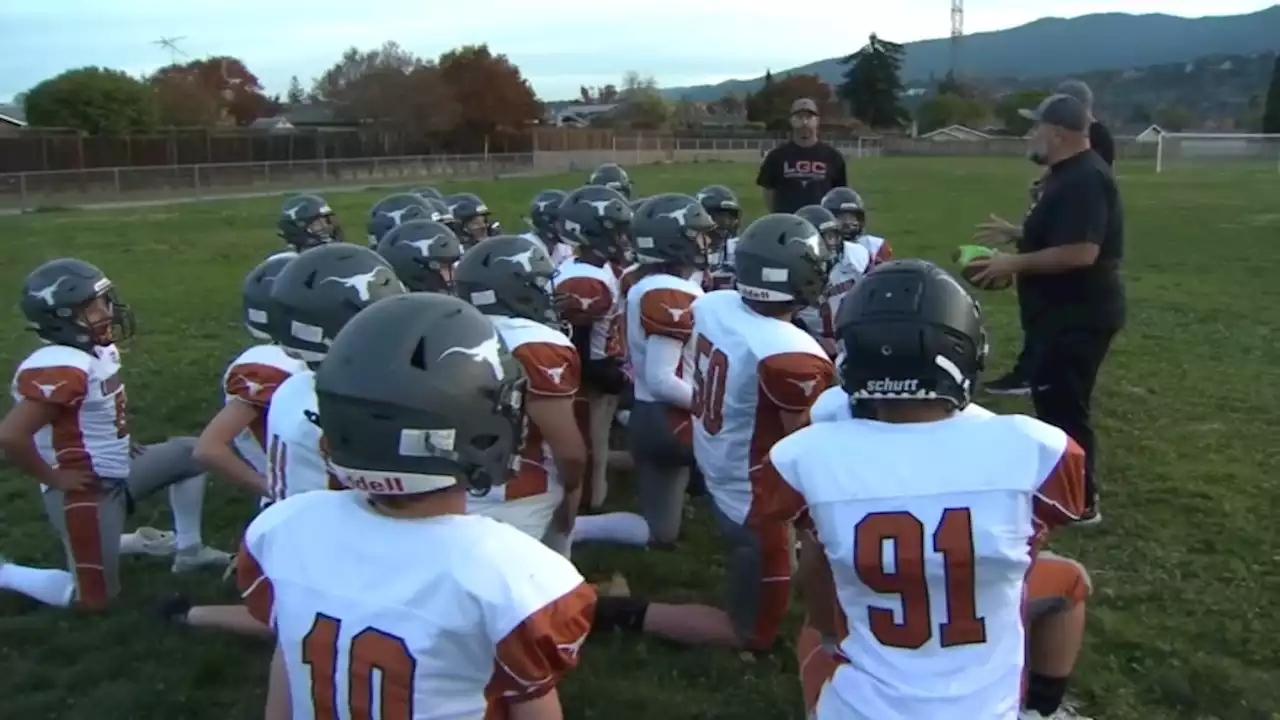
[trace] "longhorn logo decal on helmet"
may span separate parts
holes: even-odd
[[[407,243],[417,249],[423,257],[428,257],[432,247],[437,241],[446,240],[446,236],[442,235],[436,235],[429,238],[411,241]]]
[[[321,282],[338,282],[349,288],[355,289],[361,302],[367,302],[371,300],[371,287],[373,282],[379,279],[379,272],[387,272],[385,267],[377,267],[368,272],[347,277],[332,277],[326,278]],[[399,279],[392,278],[399,285]]]
[[[522,266],[526,272],[533,272],[533,262],[535,254],[541,251],[536,247],[530,247],[527,251],[513,255],[507,256],[498,256],[493,259],[498,260],[502,260],[518,264]]]
[[[453,347],[440,354],[440,358],[455,354],[462,354],[477,362],[486,362],[491,366],[497,379],[505,380],[500,354],[501,342],[496,332],[490,339],[474,347]]]
[[[31,290],[27,293],[33,297],[37,297],[44,301],[46,305],[52,307],[55,303],[53,295],[60,287],[64,282],[71,279],[66,275],[58,277],[52,284],[38,290]]]

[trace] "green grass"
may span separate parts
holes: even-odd
[[[1121,168],[1128,220],[1129,325],[1116,344],[1096,394],[1107,523],[1095,530],[1064,533],[1054,547],[1087,563],[1096,584],[1086,648],[1074,690],[1089,713],[1103,719],[1270,719],[1280,707],[1280,552],[1276,430],[1280,423],[1280,238],[1279,179],[1262,174],[1249,178],[1179,173],[1157,176],[1138,166]],[[218,382],[226,363],[249,342],[237,319],[242,275],[277,244],[271,229],[279,198],[259,200],[0,218],[0,285],[14,290],[25,273],[41,261],[69,254],[97,263],[112,277],[138,313],[141,334],[129,345],[125,360],[135,430],[144,441],[197,432],[221,403]],[[223,720],[260,716],[268,648],[251,640],[168,628],[153,619],[155,599],[178,589],[206,602],[231,602],[235,592],[211,574],[173,577],[161,560],[125,558],[123,598],[109,615],[92,617],[41,608],[15,597],[0,597],[0,718],[76,720]],[[562,691],[569,718],[777,719],[801,717],[789,629],[777,651],[750,664],[722,651],[677,648],[623,638],[590,643]],[[1033,168],[1020,160],[901,160],[857,161],[850,174],[872,206],[871,229],[890,238],[898,253],[943,260],[989,212],[1020,218]],[[704,510],[688,526],[685,543],[674,553],[580,547],[574,558],[591,578],[620,569],[636,591],[667,599],[719,600],[724,572],[713,528]],[[10,471],[0,473],[0,549],[21,563],[56,564],[62,557],[40,509],[35,483]],[[760,212],[751,166],[638,167],[636,184],[644,194],[726,183],[739,190],[750,215]],[[458,184],[481,195],[514,228],[535,190],[576,181],[565,177]],[[206,515],[209,540],[229,549],[252,512],[252,500],[212,482]],[[999,371],[1007,365],[1019,342],[1012,296],[986,295]],[[0,366],[11,369],[33,345],[11,304],[0,321]],[[330,196],[357,242],[374,193]],[[167,506],[157,497],[139,507],[138,523],[169,527]],[[1001,411],[1026,411],[1025,404],[996,403]]]

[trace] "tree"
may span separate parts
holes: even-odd
[[[165,123],[176,125],[208,125],[231,121],[241,125],[247,125],[257,118],[271,115],[278,110],[278,103],[264,95],[260,81],[239,59],[227,56],[216,56],[180,64],[174,64],[161,68],[151,76],[150,82],[156,89]]]
[[[95,135],[118,135],[151,131],[156,127],[158,114],[155,94],[148,84],[119,71],[100,67],[86,67],[67,71],[39,83],[28,92],[25,99],[25,112],[30,126],[60,127],[76,129]]]
[[[727,94],[718,100],[717,104],[721,113],[728,116],[736,116],[745,114],[745,106],[741,98],[732,94]]]
[[[1280,133],[1280,54],[1277,54],[1273,67],[1262,120],[1262,133]]]
[[[932,95],[921,104],[916,114],[920,132],[925,133],[954,124],[971,126],[981,121],[987,114],[986,108],[978,101],[949,93]]]
[[[837,91],[839,96],[848,102],[855,117],[872,128],[901,128],[910,117],[900,103],[900,97],[905,87],[900,78],[905,52],[902,45],[885,40],[872,33],[866,45],[856,52],[842,59],[840,63],[848,66],[843,75],[843,81]]]
[[[296,104],[304,102],[306,98],[306,94],[297,76],[291,76],[289,87],[286,96],[287,101],[291,104]]]
[[[747,97],[746,110],[749,121],[764,123],[768,129],[781,130],[787,129],[791,103],[800,98],[811,98],[825,114],[834,112],[835,108],[831,100],[832,94],[831,88],[816,75],[810,74],[792,74],[779,79],[773,79],[756,93]]]
[[[580,86],[580,98],[583,104],[612,104],[618,102],[619,91],[616,85],[612,84],[608,84],[600,87],[592,88],[585,86]]]
[[[1190,111],[1180,106],[1164,105],[1157,109],[1154,114],[1155,123],[1162,129],[1168,132],[1183,132],[1193,121]]]
[[[674,123],[682,127],[687,128],[694,127],[700,124],[705,118],[706,114],[700,106],[686,96],[681,98],[675,105],[671,114],[671,118]]]
[[[377,49],[362,51],[353,47],[346,50],[338,62],[314,81],[312,93],[317,99],[338,104],[345,119],[391,125],[414,132],[433,133],[451,130],[457,121],[460,113],[452,89],[443,77],[440,68],[390,41]]]
[[[194,75],[183,72],[159,72],[151,78],[150,83],[155,91],[160,125],[172,127],[212,127],[222,123],[224,116],[221,96],[203,86]]]
[[[1000,98],[993,109],[993,115],[1004,126],[1007,131],[1016,136],[1022,136],[1029,132],[1033,124],[1032,120],[1022,117],[1019,111],[1025,108],[1036,108],[1048,94],[1045,90],[1031,89],[1007,94]]]
[[[501,128],[518,130],[539,119],[542,114],[542,107],[531,87],[518,68],[504,54],[493,54],[487,45],[469,45],[446,53],[440,57],[438,65],[443,79],[452,91],[454,101],[460,110],[459,129],[475,136],[487,135]]]
[[[936,94],[941,95],[949,95],[972,100],[976,100],[976,93],[973,87],[957,78],[953,71],[949,70],[940,81],[936,82]]]
[[[653,77],[643,77],[634,71],[629,71],[624,77],[621,89],[618,96],[619,107],[615,113],[616,121],[638,130],[655,130],[665,126],[671,115],[671,109],[659,89]]]

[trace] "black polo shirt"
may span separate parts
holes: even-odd
[[[837,149],[821,141],[809,148],[790,141],[772,149],[764,158],[760,166],[756,183],[761,187],[774,191],[774,207],[769,208],[769,212],[792,213],[804,206],[818,203],[831,188],[847,186],[847,175],[844,157]]]
[[[1115,152],[1115,145],[1113,137],[1108,128],[1100,122],[1094,120],[1089,127],[1089,138],[1092,149],[1110,166],[1114,166]]]
[[[1121,273],[1124,250],[1124,221],[1122,204],[1110,166],[1095,152],[1083,152],[1050,167],[1038,199],[1027,214],[1018,244],[1019,253],[1029,253],[1053,247],[1083,242],[1098,244],[1099,254],[1093,265],[1064,273],[1020,275],[1017,280],[1019,304],[1024,320],[1034,325],[1049,323],[1059,327],[1119,328],[1124,322],[1125,296]]]

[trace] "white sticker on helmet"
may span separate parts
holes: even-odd
[[[268,313],[263,310],[255,308],[250,308],[246,310],[246,316],[249,321],[260,324],[266,324],[268,321]]]
[[[496,293],[490,289],[476,292],[470,294],[470,304],[477,306],[484,306],[496,304]]]
[[[785,268],[763,268],[761,272],[761,279],[766,282],[777,282],[781,283],[789,281],[789,270]]]
[[[296,321],[291,321],[290,332],[291,336],[299,340],[310,343],[324,343],[324,330],[320,327]]]
[[[430,457],[437,456],[443,453],[453,453],[456,441],[456,429],[402,429],[400,433],[398,451],[402,457]]]

